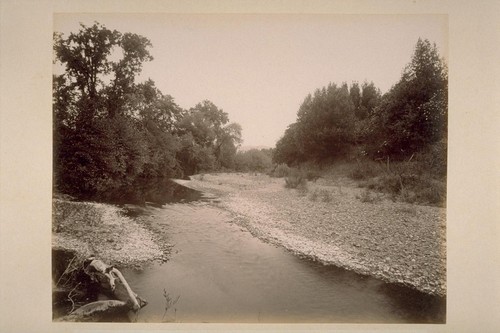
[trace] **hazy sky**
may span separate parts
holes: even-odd
[[[230,115],[230,121],[240,123],[243,128],[244,146],[273,146],[282,135],[289,124],[295,121],[298,109],[307,94],[332,82],[336,83],[372,81],[384,93],[399,80],[403,68],[410,61],[414,47],[419,37],[435,42],[441,55],[447,59],[448,22],[446,15],[325,15],[271,14],[265,15],[241,14],[178,14],[55,14],[54,19],[54,30],[66,34],[78,31],[79,22],[89,25],[96,21],[121,32],[133,32],[149,38],[153,46],[151,50],[154,60],[144,65],[140,81],[152,78],[163,93],[173,96],[177,104],[187,109],[207,98]]]

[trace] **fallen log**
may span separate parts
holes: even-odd
[[[105,317],[109,318],[110,315],[131,311],[135,312],[147,305],[147,301],[143,299],[132,290],[122,273],[114,267],[106,264],[102,261],[94,257],[90,257],[84,261],[84,273],[89,276],[91,280],[99,284],[102,293],[108,295],[113,300],[97,301],[84,305],[65,316],[59,319],[62,321],[98,321]]]

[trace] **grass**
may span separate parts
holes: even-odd
[[[375,162],[370,160],[365,160],[363,161],[357,161],[355,166],[349,172],[349,178],[356,180],[364,180],[375,177],[379,173],[381,168],[380,163]]]
[[[291,168],[284,164],[277,165],[270,174],[273,177],[285,177],[285,187],[299,189],[299,194],[303,196],[310,192],[309,198],[312,202],[321,199],[326,202],[333,200],[326,195],[316,191],[308,191],[307,186],[307,181],[316,182],[318,178],[323,178],[322,183],[327,183],[331,181],[337,183],[339,195],[343,195],[342,185],[346,179],[354,180],[359,186],[372,192],[364,192],[358,197],[365,202],[374,202],[379,201],[381,195],[375,195],[376,192],[382,193],[392,200],[416,204],[421,204],[442,207],[446,206],[446,174],[447,170],[446,151],[446,142],[444,141],[427,148],[424,152],[417,153],[402,161],[395,161],[388,159],[375,161],[365,157],[352,156],[342,160],[318,162],[305,162],[297,168]]]
[[[303,169],[303,171],[302,171],[308,181],[311,181],[316,182],[317,179],[321,178],[321,175],[319,171],[314,169]]]
[[[341,187],[345,180],[354,180],[358,186],[372,191],[363,193],[358,197],[365,202],[376,202],[378,196],[374,196],[377,192],[385,194],[389,199],[414,204],[419,204],[444,207],[446,203],[446,148],[440,144],[425,152],[416,154],[402,161],[394,161],[389,159],[376,161],[366,158],[348,159],[320,164],[309,162],[301,164],[299,168],[290,168],[284,164],[276,166],[273,176],[281,176],[285,178],[287,188],[297,188],[305,180],[314,182],[319,178],[323,178],[323,183],[333,182],[337,183],[339,195],[343,195]],[[313,201],[320,200],[321,194],[315,191],[309,191],[309,199]],[[331,200],[326,197],[326,201]]]
[[[275,166],[274,170],[269,173],[269,176],[279,178],[294,176],[296,176],[299,172],[302,178],[303,176],[306,180],[315,182],[317,179],[321,178],[321,173],[319,169],[315,166],[311,164],[306,164],[302,165],[298,168],[292,168],[287,166],[287,165],[283,163]]]
[[[406,205],[399,208],[398,207],[398,211],[412,215],[417,215],[417,208],[413,205]]]
[[[297,189],[299,196],[304,197],[306,196],[309,190],[307,184],[307,183],[304,185],[302,185],[297,188]]]
[[[359,186],[375,191],[389,194],[390,198],[396,201],[401,201],[409,203],[415,203],[438,206],[444,206],[446,199],[446,184],[445,177],[441,174],[437,174],[430,169],[427,159],[411,160],[406,161],[394,162],[387,161],[383,163],[366,160],[357,162],[349,174],[350,178],[358,181]],[[366,194],[362,194],[365,196],[365,200],[369,200]]]
[[[95,288],[92,288],[93,283],[89,277],[84,273],[84,264],[85,258],[74,251],[68,251],[61,249],[53,249],[52,252],[53,304],[53,316],[55,318],[69,314],[77,308],[85,304],[97,297],[97,294],[92,292]]]
[[[356,196],[356,198],[365,203],[376,203],[381,201],[382,200],[382,196],[379,194],[375,194],[371,191],[367,189],[365,189],[361,194]]]
[[[310,193],[309,198],[311,201],[315,201],[320,200],[327,203],[332,201],[333,199],[332,193],[329,191],[325,189],[316,189]]]
[[[164,287],[163,292],[163,296],[165,301],[164,308],[164,313],[162,318],[162,322],[166,322],[175,321],[176,319],[176,314],[177,310],[178,309],[174,308],[174,315],[173,319],[167,320],[165,320],[165,316],[167,315],[168,310],[174,306],[178,301],[180,297],[180,295],[175,298],[170,295],[166,290]]]

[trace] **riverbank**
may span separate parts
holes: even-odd
[[[94,256],[111,265],[123,266],[138,266],[149,261],[158,260],[162,261],[167,260],[170,250],[169,244],[163,240],[161,235],[147,228],[147,225],[134,218],[127,217],[125,210],[113,205],[99,203],[71,201],[64,199],[53,199],[52,248],[61,250],[74,252],[80,258]]]
[[[233,213],[236,221],[262,240],[284,247],[296,254],[306,256],[324,263],[339,266],[362,274],[374,276],[389,282],[405,284],[428,294],[446,296],[446,247],[445,208],[414,205],[391,201],[381,194],[373,193],[357,187],[356,183],[346,178],[319,179],[315,182],[309,182],[306,190],[285,189],[283,178],[273,178],[260,174],[233,174],[210,174],[193,176],[190,181],[178,181],[183,185],[220,197],[219,205]]]

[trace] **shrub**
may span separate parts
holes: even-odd
[[[399,194],[399,197],[401,201],[411,203],[415,203],[417,198],[416,195],[416,193],[412,190],[404,188],[402,188]]]
[[[363,180],[374,177],[379,173],[380,173],[380,165],[375,162],[365,159],[366,160],[359,161],[357,162],[355,167],[351,169],[349,173],[349,177],[355,180]]]
[[[272,176],[275,177],[280,178],[289,176],[290,172],[291,172],[291,168],[289,168],[286,164],[282,163],[282,164],[277,165],[273,172],[272,171]]]
[[[302,184],[304,185],[299,185],[297,188],[297,189],[299,196],[306,196],[308,192],[308,188],[307,183]]]
[[[415,155],[415,161],[418,162],[421,168],[427,170],[434,178],[443,180],[446,178],[447,170],[447,143],[446,139],[442,139],[442,140],[428,147],[422,152]]]
[[[356,196],[356,198],[365,203],[373,203],[381,201],[381,197],[382,196],[373,194],[372,192],[366,189],[361,194]]]
[[[320,189],[322,190],[316,189],[310,194],[309,199],[312,201],[316,201],[319,197],[324,202],[331,202],[333,198],[331,192],[325,189]]]
[[[415,193],[415,201],[421,202],[426,204],[435,205],[445,206],[446,202],[446,184],[444,181],[440,181],[432,179],[424,178],[422,181],[421,186],[418,187]]]
[[[332,200],[332,196],[330,191],[324,189],[320,191],[320,195],[323,202],[331,202]]]
[[[317,170],[311,170],[309,169],[304,171],[306,179],[309,181],[315,181],[322,176],[320,174]]]
[[[300,170],[294,169],[290,169],[289,175],[285,177],[285,187],[288,188],[292,188],[296,189],[297,188],[306,187],[307,185],[307,181],[306,177]]]
[[[406,213],[412,215],[416,215],[417,213],[417,208],[413,205],[407,205],[399,208],[398,209],[399,212]]]
[[[315,190],[310,194],[309,199],[312,201],[316,201],[318,199],[319,195],[317,188],[316,190]]]

